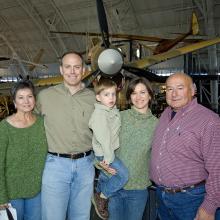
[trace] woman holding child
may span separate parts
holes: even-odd
[[[138,77],[131,80],[128,86],[126,97],[132,108],[121,112],[120,148],[116,152],[117,157],[120,159],[127,168],[129,173],[129,177],[128,181],[123,188],[115,193],[109,199],[109,220],[119,220],[123,219],[130,220],[141,220],[142,218],[145,207],[148,197],[148,192],[147,188],[151,183],[149,179],[148,172],[149,163],[151,148],[151,142],[153,133],[157,122],[157,117],[153,116],[149,107],[153,98],[153,91],[149,82],[146,78]]]

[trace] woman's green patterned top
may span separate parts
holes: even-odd
[[[149,162],[151,150],[151,145],[153,133],[158,120],[155,116],[153,116],[150,110],[145,114],[140,113],[133,108],[121,112],[121,121],[120,144],[120,148],[116,152],[116,154],[122,161],[128,169],[129,173],[129,180],[123,189],[130,190],[146,189],[151,183],[149,179]]]
[[[45,132],[44,127],[44,121],[42,117],[37,116],[36,122],[32,125],[28,127],[24,128],[18,128],[14,127],[8,123],[5,119],[0,122],[0,204],[8,203],[11,199],[25,198],[29,198],[34,196],[41,191],[41,184],[42,174],[45,162],[47,151],[47,144]]]

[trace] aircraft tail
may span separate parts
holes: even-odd
[[[195,13],[193,11],[192,16],[191,23],[190,34],[195,35],[197,35],[199,31],[199,26],[197,17]]]

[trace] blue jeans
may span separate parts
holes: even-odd
[[[108,175],[102,170],[100,170],[99,179],[98,177],[97,189],[96,187],[97,192],[101,192],[108,198],[114,194],[114,193],[123,188],[123,187],[126,183],[128,180],[128,171],[127,169],[122,162],[122,161],[115,157],[114,161],[110,164],[110,167],[115,169],[117,171],[116,175]],[[96,157],[97,160],[102,161],[103,159],[103,157]]]
[[[148,191],[147,189],[141,190],[126,190],[122,189],[116,193],[111,197],[110,196],[108,207],[109,215],[109,219],[107,220],[142,220],[143,215],[147,201],[148,197]]]
[[[205,185],[204,185],[191,189],[185,191],[187,192],[169,193],[165,192],[159,187],[157,187],[156,194],[157,194],[158,202],[158,213],[160,220],[192,220],[195,218],[197,211],[204,199],[205,193]],[[218,212],[216,212],[216,215],[215,220],[220,220]]]
[[[93,194],[94,175],[95,173],[93,163],[93,154],[76,160],[54,156],[55,155],[48,154],[43,174],[42,185],[42,220],[90,220],[91,198]]]
[[[31,198],[27,198],[11,200],[10,202],[17,212],[17,220],[41,220],[41,195],[39,192],[37,195]]]

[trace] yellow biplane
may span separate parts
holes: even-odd
[[[124,38],[134,40],[146,40],[151,41],[150,37],[144,36],[129,35],[117,34],[109,34],[108,27],[104,5],[102,0],[96,0],[98,18],[102,40],[92,47],[90,51],[91,55],[91,69],[85,73],[83,77],[85,85],[89,85],[99,74],[103,74],[111,77],[118,74],[123,69],[127,71],[137,75],[141,75],[147,78],[152,81],[160,82],[165,80],[153,73],[147,70],[147,68],[153,65],[191,52],[210,46],[220,43],[220,37],[215,38],[213,39],[200,41],[195,43],[190,43],[185,46],[177,48],[172,49],[178,42],[183,41],[187,41],[186,37],[192,34],[198,34],[198,22],[195,14],[192,15],[192,19],[190,31],[187,33],[178,37],[178,38],[172,40],[168,39],[158,39],[158,46],[155,51],[153,55],[147,56],[140,59],[129,62],[125,61],[122,54],[120,50],[111,44],[110,39],[109,41],[110,36],[114,38]],[[60,76],[58,77],[52,77],[45,79],[38,79],[34,80],[35,86],[47,86],[56,84],[62,81],[62,77]],[[0,87],[5,89],[10,87],[10,84],[2,83]],[[99,36],[99,33],[89,33],[90,36]],[[85,33],[81,32],[73,32],[74,34],[85,35]],[[58,35],[63,33],[67,34],[67,32],[52,32]],[[152,41],[155,41],[156,37],[153,37]]]
[[[96,0],[98,18],[100,29],[100,33],[69,32],[61,32],[57,31],[51,33],[58,34],[73,34],[95,36],[100,36],[101,32],[102,42],[97,43],[91,50],[92,51],[91,66],[91,71],[88,75],[87,73],[85,81],[88,85],[96,76],[100,74],[104,74],[109,76],[113,76],[118,73],[123,69],[135,74],[144,76],[150,80],[157,81],[161,82],[161,78],[147,70],[147,68],[153,65],[197,50],[220,43],[220,37],[213,39],[209,40],[205,40],[194,43],[190,43],[185,46],[173,49],[170,49],[182,41],[190,41],[185,38],[188,36],[197,34],[199,30],[197,18],[193,12],[191,23],[191,27],[189,32],[180,36],[175,39],[164,39],[152,37],[142,36],[123,34],[109,34],[108,27],[104,5],[102,0]],[[129,62],[125,62],[121,53],[116,47],[112,45],[109,39],[110,37],[115,38],[119,38],[123,39],[153,41],[158,43],[153,55],[147,56],[137,60]]]

